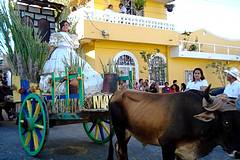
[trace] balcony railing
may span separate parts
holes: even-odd
[[[113,12],[108,12],[100,10],[93,10],[85,8],[81,8],[71,13],[69,17],[69,20],[73,22],[77,22],[82,20],[83,19],[87,20],[104,22],[108,23],[121,24],[133,26],[136,26],[150,28],[165,30],[175,30],[175,25],[170,23],[165,20],[158,19],[154,18],[144,17],[132,15],[124,14]]]
[[[203,52],[217,54],[237,55],[240,56],[240,47],[236,46],[224,45],[208,43],[193,42],[189,41],[180,41],[180,48],[179,46],[180,51],[186,51]]]
[[[184,41],[180,41],[179,46],[177,47],[172,47],[170,50],[172,58],[173,57],[193,58],[202,59],[208,59],[223,60],[236,61],[240,61],[240,47],[238,46],[231,46],[218,44],[204,43],[196,42]]]

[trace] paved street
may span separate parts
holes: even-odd
[[[17,127],[13,122],[5,121],[0,123],[0,160],[36,160],[40,159],[55,160],[66,160],[64,159],[73,160],[79,159],[84,160],[106,160],[107,155],[108,151],[108,144],[104,145],[97,145],[91,142],[85,133],[81,124],[61,126],[50,128],[50,131],[46,147],[42,152],[39,158],[33,158],[27,155],[23,150],[20,144],[18,134]],[[137,141],[135,139],[131,139],[129,145],[129,160],[154,160],[161,159],[161,151],[159,147],[152,146],[148,146],[144,147]],[[217,146],[211,154],[205,157],[200,160],[231,160],[221,149],[221,148]]]

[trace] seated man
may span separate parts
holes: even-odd
[[[234,98],[238,98],[240,94],[240,73],[238,69],[234,67],[233,66],[230,70],[226,70],[223,72],[227,73],[227,82],[228,80],[229,84],[227,84],[225,88],[223,93],[227,95],[229,97]]]

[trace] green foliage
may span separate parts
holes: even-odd
[[[84,68],[84,66],[86,62],[82,60],[80,60],[78,56],[75,56],[75,58],[71,52],[69,59],[68,61],[67,57],[64,57],[63,62],[63,63],[65,66],[66,67],[70,70],[67,71],[74,73],[76,73],[78,69],[78,67]],[[82,48],[80,52],[80,54],[84,54],[82,53],[84,52]]]
[[[66,20],[70,13],[70,8],[69,7],[65,7],[61,13],[60,17],[58,19],[58,23],[59,23],[64,20]]]
[[[227,62],[223,61],[215,60],[217,61],[215,61],[210,64],[208,64],[207,63],[206,68],[211,70],[213,74],[215,74],[220,81],[223,87],[224,86],[225,86],[227,81],[226,79],[226,75],[224,71],[224,70],[228,70],[230,67],[227,66]]]
[[[188,51],[197,51],[198,47],[197,48],[196,44],[191,44],[188,49]]]
[[[48,44],[44,42],[44,43],[41,42],[42,38],[34,32],[33,28],[26,25],[22,22],[19,12],[15,9],[16,7],[12,1],[10,1],[8,7],[1,3],[0,16],[0,32],[3,38],[0,42],[1,49],[10,67],[13,74],[19,75],[23,79],[27,79],[31,82],[38,82],[42,73],[43,67],[49,55]],[[9,8],[9,12],[7,9],[5,8]]]
[[[143,62],[147,63],[147,65],[149,65],[149,61],[152,55],[156,55],[155,54],[160,52],[160,49],[155,49],[154,48],[155,52],[148,53],[144,51],[142,51],[140,52],[141,58],[145,61]],[[146,70],[147,70],[147,67],[143,66],[143,69]]]
[[[100,61],[102,68],[104,74],[119,74],[119,68],[117,64],[117,62],[113,61],[115,60],[109,59],[109,60],[107,64],[105,66],[103,63],[101,59],[100,60]]]
[[[134,9],[139,10],[137,11],[143,10],[146,2],[146,0],[134,0],[133,3]]]
[[[186,42],[183,42],[183,49],[187,49],[188,47],[188,42],[190,38],[192,32],[190,32],[184,31],[181,35],[184,37],[182,39]]]

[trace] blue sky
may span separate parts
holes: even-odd
[[[168,20],[176,24],[176,30],[180,32],[187,31],[192,31],[203,28],[212,33],[220,37],[232,40],[240,40],[240,0],[174,0],[175,7],[173,12],[168,14]]]

